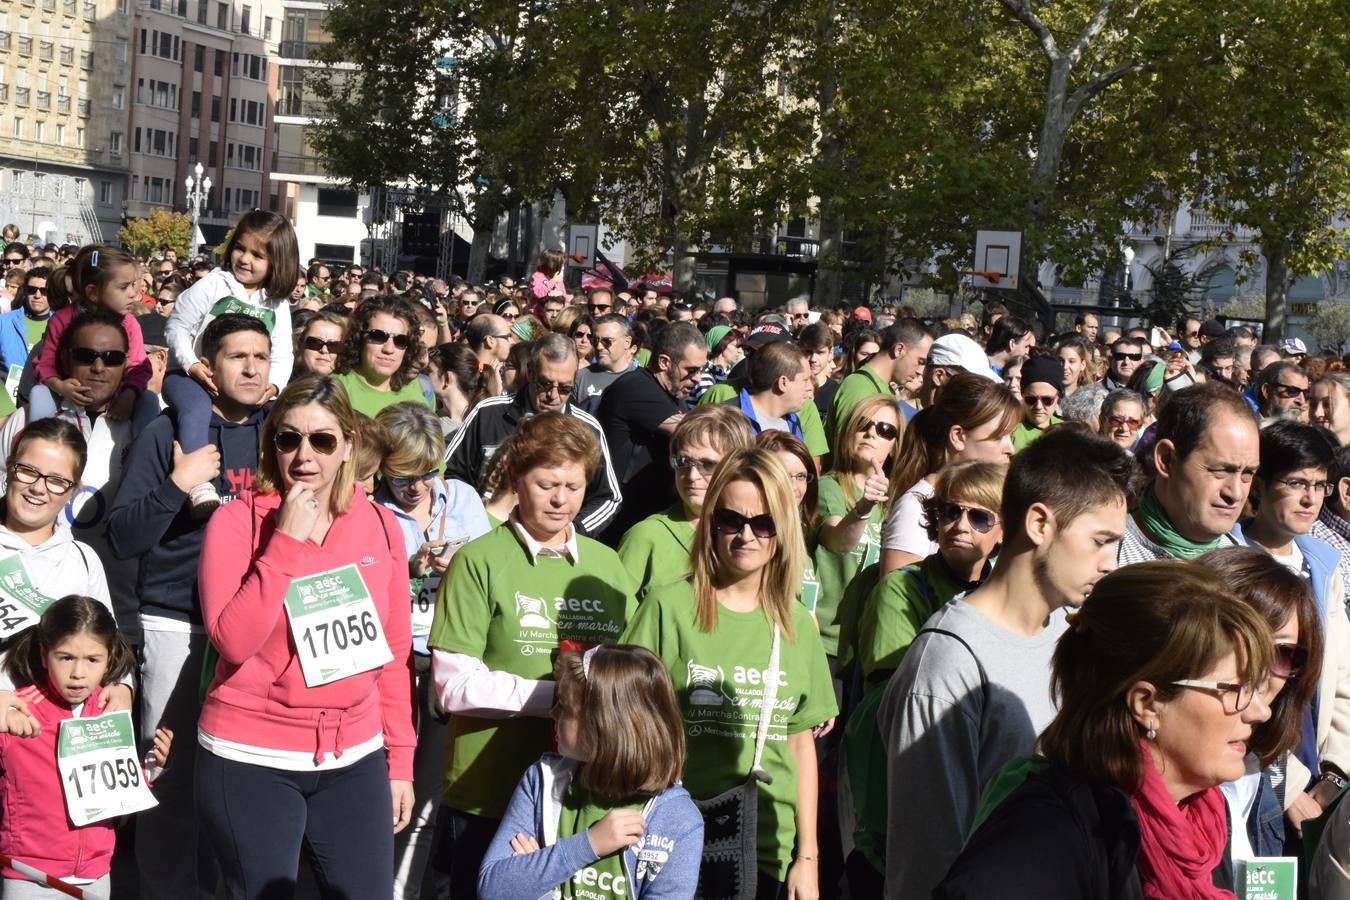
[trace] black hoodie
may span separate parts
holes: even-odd
[[[187,494],[170,479],[176,423],[171,412],[160,416],[135,439],[125,463],[120,485],[107,520],[107,540],[114,554],[123,559],[139,558],[135,599],[139,597],[139,612],[201,625],[201,615],[197,584],[199,559],[207,519],[195,520],[190,513]],[[208,440],[221,451],[221,471],[214,482],[223,504],[253,485],[262,427],[269,405],[255,411],[242,423],[230,423],[212,412]]]

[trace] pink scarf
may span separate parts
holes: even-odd
[[[1155,766],[1147,744],[1140,742],[1144,774],[1142,786],[1131,798],[1140,826],[1140,851],[1136,865],[1146,900],[1233,900],[1235,894],[1214,886],[1211,873],[1221,860],[1227,840],[1227,818],[1224,800],[1218,787],[1212,787],[1185,799],[1178,805],[1172,798]]]

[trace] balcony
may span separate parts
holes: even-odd
[[[84,18],[91,21],[96,19],[97,15],[97,4],[91,0],[85,0],[83,7],[83,14]]]
[[[68,46],[64,46],[60,49],[59,56],[59,60],[62,65],[73,66],[74,58],[74,49]]]
[[[278,56],[283,59],[309,59],[312,52],[318,48],[324,46],[325,42],[315,41],[308,41],[282,40],[278,46]]]
[[[27,87],[16,87],[15,92],[15,105],[26,107],[30,105],[31,95],[31,90]]]
[[[80,54],[80,66],[85,69],[93,69],[94,57],[92,50],[82,50]]]
[[[8,32],[0,32],[0,48],[7,51],[10,49],[12,41],[12,35]]]
[[[70,96],[67,95],[57,96],[57,109],[58,113],[69,114],[72,106]]]
[[[41,61],[50,62],[54,60],[54,42],[47,40],[39,41],[39,51],[38,56]]]
[[[91,113],[91,102],[86,99],[80,99],[77,104],[77,114],[81,117],[88,118]]]
[[[39,110],[49,111],[51,108],[51,93],[48,91],[38,91],[36,97],[36,105]]]
[[[33,38],[28,35],[19,35],[17,45],[19,55],[24,56],[31,56],[33,47]]]
[[[0,103],[7,102],[9,98],[9,88],[8,84],[0,83]]]
[[[278,154],[275,159],[272,171],[278,174],[321,176],[327,176],[329,172],[321,159],[314,157],[285,156]]]
[[[72,17],[77,16],[78,0],[63,0],[63,11],[64,15]]]

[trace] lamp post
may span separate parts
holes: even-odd
[[[209,177],[203,178],[204,169],[201,163],[197,162],[194,167],[195,180],[192,174],[186,178],[185,183],[187,191],[186,200],[190,207],[192,224],[192,246],[190,256],[195,257],[204,240],[201,235],[198,223],[202,206],[208,200],[212,182]]]

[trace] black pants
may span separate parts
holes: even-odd
[[[477,879],[483,858],[500,824],[500,819],[484,817],[464,812],[442,805],[438,810],[434,842],[429,865],[448,880],[451,900],[472,900],[477,897]]]
[[[370,754],[351,766],[317,772],[296,772],[232,761],[199,748],[196,765],[196,800],[204,835],[218,857],[224,896],[230,900],[289,900],[294,896],[302,844],[309,848],[320,891],[325,900],[359,900],[392,896],[393,853],[392,808],[388,772],[384,752]]]

